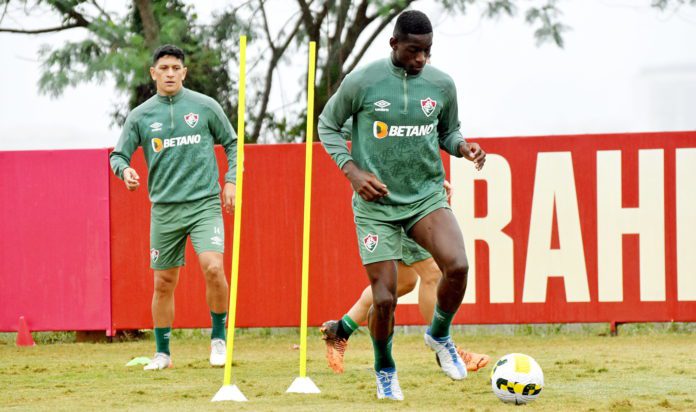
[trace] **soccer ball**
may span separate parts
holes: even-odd
[[[542,369],[536,361],[528,355],[516,353],[512,353],[504,356],[496,362],[491,373],[491,387],[496,396],[502,401],[506,403],[525,404],[533,401],[537,399],[544,385],[544,378]]]

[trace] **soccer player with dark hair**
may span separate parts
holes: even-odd
[[[144,370],[161,370],[172,366],[169,343],[174,316],[174,292],[179,276],[179,268],[184,265],[186,240],[190,236],[205,278],[207,303],[211,314],[212,324],[210,362],[212,366],[223,366],[226,360],[225,325],[227,315],[228,287],[223,267],[224,233],[218,178],[219,174],[214,149],[214,144],[222,144],[227,155],[228,167],[222,192],[222,204],[228,213],[233,213],[235,204],[236,144],[237,137],[221,107],[214,99],[182,87],[188,70],[184,64],[184,52],[176,46],[164,45],[155,51],[150,74],[156,84],[157,94],[131,111],[126,120],[120,139],[110,157],[111,168],[116,175],[123,180],[128,190],[133,191],[139,187],[139,175],[130,165],[132,153],[140,146],[143,150],[148,169],[148,190],[151,203],[150,252],[150,264],[154,272],[154,290],[152,305],[156,350],[154,357]]]
[[[468,267],[462,234],[448,204],[443,186],[444,170],[440,156],[440,148],[455,156],[468,158],[479,170],[485,163],[485,153],[478,144],[466,142],[460,132],[455,84],[449,76],[430,65],[426,65],[433,41],[432,25],[426,15],[418,11],[406,11],[398,17],[390,44],[392,50],[390,58],[376,61],[348,75],[335,95],[331,97],[319,119],[318,130],[323,145],[354,188],[353,207],[361,259],[371,284],[374,303],[367,320],[374,348],[377,397],[398,400],[404,399],[391,353],[397,280],[396,261],[402,258],[403,231],[431,254],[443,274],[437,289],[437,301],[432,321],[424,337],[426,344],[435,351],[442,369],[449,378],[457,380],[467,377],[467,369],[448,332],[453,318],[462,302],[466,287]],[[352,151],[348,150],[340,129],[349,117],[353,119]]]

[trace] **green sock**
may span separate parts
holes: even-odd
[[[210,314],[211,314],[212,324],[211,339],[219,339],[226,340],[225,331],[225,327],[227,316],[227,311],[219,314],[211,311]]]
[[[436,303],[434,313],[432,321],[429,330],[430,335],[435,338],[441,338],[449,336],[449,328],[451,324],[453,318],[456,312],[452,313],[447,312],[443,311]]]
[[[171,327],[157,328],[157,326],[154,330],[156,342],[156,353],[164,353],[170,356],[170,351],[169,346],[171,331]]]
[[[341,325],[343,330],[347,336],[348,337],[353,333],[359,328],[359,325],[351,318],[347,314],[342,317],[341,321]]]
[[[391,353],[392,349],[392,340],[393,334],[386,339],[388,340],[380,341],[376,340],[371,336],[374,351],[375,363],[374,365],[376,372],[385,368],[395,368],[395,363]]]

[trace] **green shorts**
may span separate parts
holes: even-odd
[[[150,248],[150,265],[152,269],[161,270],[183,266],[185,262],[185,253],[186,239],[190,235],[192,243],[197,254],[207,251],[224,253],[224,230],[220,197],[216,195],[198,200],[182,203],[154,203],[151,208]]]
[[[425,250],[419,251],[414,255],[410,252],[414,250],[409,242],[405,243],[409,250],[405,259],[403,251],[405,239],[410,240],[416,247],[421,248],[405,234],[420,220],[437,209],[445,208],[450,209],[444,189],[419,202],[407,205],[380,205],[379,219],[370,218],[363,215],[355,215],[356,230],[358,238],[359,251],[363,265],[388,260],[403,260],[407,264],[416,262],[431,257]],[[390,216],[396,216],[393,220]]]
[[[402,233],[402,262],[407,265],[410,266],[417,262],[428,259],[432,257],[429,252],[416,243],[414,240],[404,233]]]

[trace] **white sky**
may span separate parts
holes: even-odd
[[[678,13],[661,13],[649,7],[650,0],[560,0],[559,5],[564,12],[563,21],[573,29],[565,34],[566,48],[559,49],[549,44],[537,48],[532,29],[520,16],[514,19],[504,18],[499,21],[482,20],[478,11],[455,17],[443,16],[431,0],[415,2],[415,7],[428,13],[434,25],[433,64],[450,74],[457,84],[463,133],[468,137],[630,132],[696,129],[696,7],[685,7]],[[110,147],[116,143],[120,130],[109,127],[113,103],[125,101],[109,83],[68,89],[58,100],[37,94],[37,83],[40,73],[37,51],[42,44],[58,45],[69,39],[79,39],[84,33],[77,31],[39,36],[0,34],[0,76],[2,83],[0,90],[0,150]],[[388,55],[389,28],[374,42],[363,63]],[[295,96],[298,91],[297,73],[289,73],[281,80],[285,96]],[[6,19],[2,26],[43,27],[46,16],[12,22]],[[207,20],[216,3],[202,1],[196,7],[202,19]],[[269,7],[277,22],[286,18],[281,7]],[[280,105],[280,90],[275,90],[272,105]],[[306,56],[298,55],[297,66],[305,64]],[[272,0],[281,5],[284,0]]]

